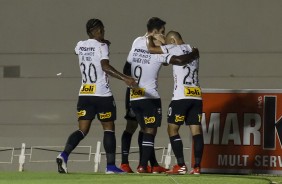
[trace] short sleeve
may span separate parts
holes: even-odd
[[[109,57],[109,54],[108,45],[104,43],[102,43],[100,49],[101,55],[101,59],[107,59],[108,61]]]
[[[156,61],[162,63],[168,63],[168,65],[171,58],[173,56],[169,54],[152,54],[151,57],[152,55],[152,59],[150,60]]]
[[[162,50],[163,53],[165,54],[169,53],[169,51],[166,45],[162,45],[164,46],[160,46]]]
[[[79,52],[79,48],[80,46],[79,47],[80,43],[81,42],[78,42],[74,50],[75,50],[75,52],[78,56]]]

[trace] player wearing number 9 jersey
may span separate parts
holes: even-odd
[[[74,150],[79,143],[88,133],[92,122],[96,115],[103,127],[104,132],[103,143],[106,154],[107,161],[106,174],[115,173],[122,173],[124,172],[115,166],[115,156],[116,148],[115,127],[114,122],[116,119],[116,109],[115,102],[109,87],[108,75],[110,75],[125,82],[129,86],[133,86],[137,85],[134,79],[115,70],[109,63],[108,41],[104,39],[104,24],[98,19],[91,19],[86,23],[86,28],[89,39],[84,41],[80,41],[75,48],[75,51],[79,59],[79,65],[82,77],[82,83],[79,92],[79,97],[77,105],[77,112],[79,125],[79,129],[72,133],[69,137],[63,152],[59,154],[56,160],[58,165],[58,173],[67,173],[67,162],[69,154]]]
[[[174,86],[173,97],[168,109],[168,132],[170,139],[171,145],[177,160],[178,164],[173,167],[171,171],[167,171],[168,174],[184,174],[187,172],[187,168],[185,164],[183,152],[183,144],[181,138],[179,134],[179,129],[184,123],[190,127],[194,142],[194,152],[195,162],[193,170],[192,169],[191,174],[200,174],[200,164],[202,156],[204,144],[203,143],[203,138],[201,125],[202,107],[202,102],[201,89],[199,83],[198,77],[199,65],[199,59],[196,59],[191,62],[183,66],[173,66]],[[148,39],[148,45],[150,52],[157,53],[167,53],[171,54],[178,55],[189,53],[193,50],[190,45],[184,43],[180,34],[174,31],[170,31],[166,37],[166,45],[159,47],[154,45],[152,37]]]

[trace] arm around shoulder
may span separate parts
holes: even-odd
[[[181,65],[179,66],[185,65],[195,60],[195,59],[199,59],[199,51],[198,49],[193,47],[191,52],[190,53],[178,56],[172,56],[169,63],[175,65]]]

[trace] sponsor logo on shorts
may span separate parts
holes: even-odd
[[[101,119],[106,119],[111,117],[112,116],[111,112],[108,112],[104,113],[99,113],[100,120]]]
[[[130,97],[131,99],[135,98],[139,98],[145,96],[145,88],[134,88],[130,90]]]
[[[184,95],[190,97],[201,97],[202,94],[201,89],[200,87],[189,87],[185,86],[184,89]]]
[[[175,115],[175,122],[183,122],[185,117],[186,116]]]
[[[150,124],[155,123],[155,117],[144,117],[144,120],[145,124]]]
[[[96,85],[94,84],[83,84],[82,88],[81,86],[80,94],[95,94],[96,89]]]
[[[79,110],[81,111],[77,112],[77,116],[79,117],[87,115],[86,114],[86,110]]]

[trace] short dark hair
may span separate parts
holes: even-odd
[[[154,30],[152,29],[155,29],[160,30],[166,23],[166,22],[157,17],[153,17],[149,19],[147,23],[147,31],[150,32]]]
[[[104,26],[101,20],[93,18],[93,19],[88,20],[86,26],[86,30],[88,35],[93,29],[99,28]]]

